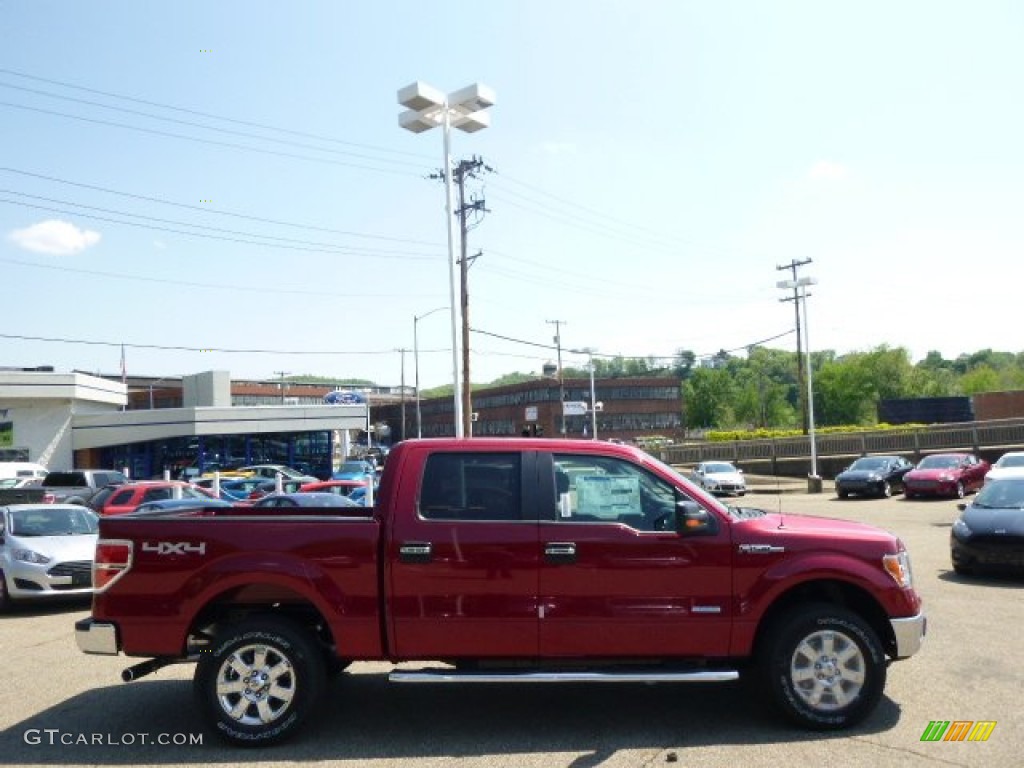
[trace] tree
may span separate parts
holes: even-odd
[[[729,423],[732,417],[730,406],[734,397],[734,389],[732,379],[728,371],[702,367],[695,370],[691,376],[683,385],[683,405],[687,427],[695,428],[706,428],[719,427]]]

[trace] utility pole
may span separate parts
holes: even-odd
[[[401,355],[401,376],[400,380],[401,392],[401,440],[406,440],[406,398],[405,375],[405,353],[410,350],[403,348],[396,349]]]
[[[281,392],[281,402],[283,406],[285,404],[285,400],[286,384],[284,380],[284,376],[290,375],[291,372],[285,371],[275,371],[274,373],[279,376],[281,380],[280,384]]]
[[[467,437],[472,437],[472,418],[468,297],[468,269],[471,263],[483,253],[480,252],[470,258],[467,253],[467,237],[469,229],[469,213],[483,214],[487,212],[484,199],[473,199],[470,203],[466,203],[465,186],[465,178],[474,178],[480,170],[489,171],[493,170],[484,164],[481,158],[474,156],[471,160],[461,160],[453,170],[453,177],[457,185],[458,193],[458,206],[456,214],[459,218],[460,230],[460,310],[462,326],[462,400],[463,434]]]
[[[800,363],[802,354],[800,306],[799,302],[800,292],[798,287],[793,287],[793,296],[780,299],[781,303],[792,301],[794,305],[797,352],[797,375],[799,400],[801,412],[803,433],[808,434],[809,425],[808,416],[808,404],[805,394],[803,369]],[[794,284],[798,279],[798,268],[812,263],[812,259],[808,258],[800,261],[792,260],[789,264],[777,265],[777,271],[790,270]]]
[[[555,325],[556,329],[556,334],[554,338],[557,349],[557,356],[559,387],[559,394],[561,414],[560,429],[561,436],[565,438],[566,432],[566,423],[564,403],[565,402],[564,379],[562,363],[561,348],[560,328],[562,324],[568,324],[564,320],[547,320],[546,323]]]

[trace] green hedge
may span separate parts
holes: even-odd
[[[796,437],[804,436],[801,429],[770,429],[760,428],[755,430],[734,430],[708,431],[704,437],[708,442],[722,442]],[[924,424],[909,424],[893,425],[883,423],[873,426],[855,426],[847,425],[816,428],[816,434],[826,434],[872,432],[889,430],[894,431],[910,431],[924,427]]]

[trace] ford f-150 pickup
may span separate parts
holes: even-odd
[[[425,663],[421,669],[405,664],[389,673],[395,682],[715,682],[748,675],[785,715],[805,728],[830,729],[856,724],[874,709],[883,691],[888,661],[912,656],[921,646],[926,623],[905,546],[890,533],[858,523],[724,506],[663,463],[636,448],[599,441],[517,439],[407,440],[390,453],[373,508],[309,509],[201,509],[101,518],[95,562],[92,614],[75,625],[81,651],[150,658],[124,671],[127,681],[174,662],[197,661],[194,688],[208,720],[226,739],[240,744],[271,743],[291,735],[315,710],[327,677],[356,659]]]

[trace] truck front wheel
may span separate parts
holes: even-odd
[[[767,636],[761,661],[770,693],[786,717],[801,726],[821,730],[845,728],[859,722],[875,708],[883,691],[886,677],[886,664],[882,646],[874,630],[856,614],[839,607],[826,604],[814,604],[787,613],[774,623]]]
[[[201,656],[194,677],[195,690],[202,708],[215,724],[217,733],[227,740],[239,745],[261,746],[281,741],[299,729],[314,710],[323,690],[325,672],[323,657],[310,634],[292,622],[272,617],[255,617],[225,629]]]

